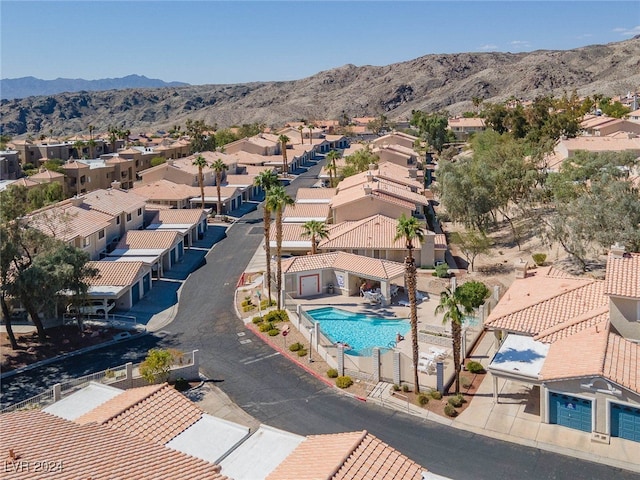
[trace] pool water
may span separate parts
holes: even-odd
[[[333,343],[342,342],[349,346],[344,352],[355,356],[371,356],[373,347],[388,348],[394,347],[397,332],[406,337],[410,329],[410,322],[405,319],[388,319],[373,317],[347,311],[332,307],[326,307],[318,309],[310,310],[306,312],[319,326],[322,333]]]

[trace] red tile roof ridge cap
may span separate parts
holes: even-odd
[[[576,317],[570,319],[566,321],[552,326],[537,333],[533,338],[537,341],[541,338],[548,336],[581,323],[608,312],[609,310],[609,305],[603,305]],[[544,343],[554,343],[552,342],[541,341]],[[598,324],[603,322],[601,320]]]
[[[368,434],[367,430],[365,428],[356,439],[349,450],[345,454],[338,463],[332,470],[328,476],[327,475],[327,480],[331,480],[343,466],[349,458],[366,438]]]
[[[157,385],[157,388],[153,389],[145,396],[143,398],[137,399],[136,403],[127,405],[116,411],[107,419],[104,420],[100,423],[105,424],[121,415],[128,410],[129,410],[139,404],[153,395],[157,394],[160,391],[166,388],[170,388],[169,384],[165,382]]]

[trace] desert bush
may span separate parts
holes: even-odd
[[[460,382],[463,388],[469,388],[472,384],[472,380],[467,376],[461,376],[460,378]]]
[[[286,310],[273,310],[275,311],[268,312],[264,317],[266,322],[271,322],[275,323],[280,322],[284,322],[289,320],[288,314]]]
[[[426,406],[429,402],[429,396],[423,393],[422,393],[417,396],[416,400],[419,406]]]
[[[293,352],[303,349],[303,345],[301,343],[297,342],[295,343],[294,343],[289,346],[289,350]]]
[[[397,392],[401,390],[400,386],[396,384],[393,384],[392,389]]]
[[[280,332],[280,330],[276,328],[272,328],[274,329],[268,330],[267,334],[270,336],[277,336]]]
[[[115,378],[115,373],[113,370],[109,369],[106,369],[104,373],[105,378]]]
[[[403,386],[402,384],[402,391],[405,393],[409,392],[410,390],[408,385],[404,384]]]
[[[142,377],[150,383],[165,382],[168,377],[171,366],[174,360],[174,357],[170,351],[165,349],[150,349],[144,361],[140,364],[139,371]]]
[[[268,331],[273,329],[274,327],[272,323],[266,321],[259,325],[259,328],[260,332],[268,332]]]
[[[336,385],[340,388],[344,389],[349,387],[353,385],[353,381],[350,376],[342,376],[336,378]]]
[[[468,361],[466,365],[466,369],[470,372],[476,374],[483,373],[486,371],[485,370],[481,363],[474,361]]]
[[[439,391],[435,390],[432,390],[430,393],[431,398],[435,399],[433,400],[438,400],[442,399],[442,395]]]
[[[440,264],[435,267],[435,273],[438,278],[448,278],[449,276],[449,268],[447,264]]]
[[[255,317],[253,317],[252,322],[255,324],[259,324],[263,322],[263,318],[259,316]]]
[[[255,307],[255,306],[251,304],[241,307],[243,308],[243,312],[248,312],[256,308]]]
[[[307,355],[308,351],[304,348],[301,349],[297,350],[297,354],[299,357],[303,357]]]
[[[455,396],[448,399],[448,404],[456,408],[461,407],[463,402],[461,400],[459,396]]]
[[[547,256],[546,254],[542,253],[534,253],[533,255],[532,253],[532,258],[536,265],[539,266],[543,266],[546,260]]]
[[[444,414],[450,417],[454,417],[457,416],[457,412],[455,408],[449,404],[446,404],[444,408]]]
[[[331,368],[327,370],[327,376],[330,378],[336,378],[338,377],[338,373],[337,369]]]
[[[189,383],[184,378],[180,377],[178,378],[177,378],[174,384],[174,388],[180,392],[185,391],[189,389]]]
[[[252,305],[252,303],[250,299],[246,299],[240,304],[244,307],[251,305]]]

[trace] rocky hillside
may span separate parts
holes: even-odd
[[[170,127],[175,124],[183,124],[187,118],[204,119],[207,123],[221,127],[256,122],[279,126],[287,120],[312,119],[337,119],[343,112],[350,116],[368,116],[383,113],[390,119],[408,118],[413,109],[429,111],[445,109],[454,114],[472,109],[471,99],[476,96],[488,101],[502,101],[510,97],[531,98],[545,94],[560,95],[575,89],[582,95],[597,93],[612,96],[640,87],[640,36],[629,40],[605,45],[596,45],[565,51],[537,51],[529,53],[468,53],[425,56],[414,60],[381,67],[347,65],[296,81],[118,90],[59,94],[15,100],[2,100],[0,111],[3,132],[12,135],[48,133],[51,128],[56,136],[86,131],[89,123],[104,131],[110,125],[124,125],[133,132]]]

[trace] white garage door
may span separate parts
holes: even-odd
[[[316,295],[320,293],[319,286],[319,275],[300,276],[300,296],[307,296]]]

